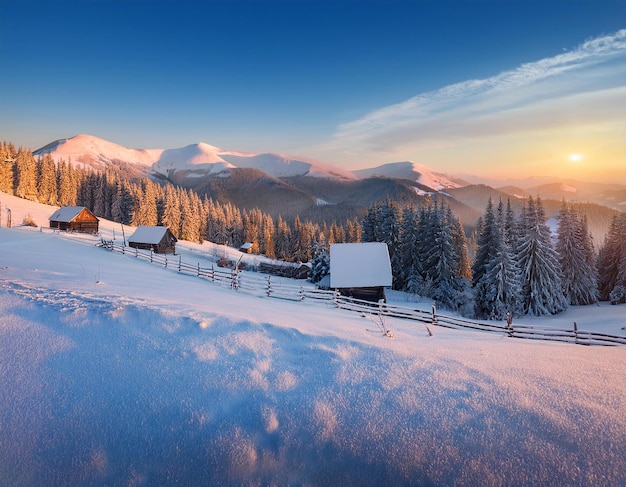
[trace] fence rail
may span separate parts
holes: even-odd
[[[602,345],[607,346],[626,345],[626,336],[621,336],[578,330],[576,322],[571,330],[549,328],[520,324],[510,325],[464,319],[437,314],[434,305],[431,312],[383,303],[374,303],[344,296],[334,291],[327,291],[296,284],[279,277],[269,275],[263,276],[258,273],[211,267],[207,268],[182,262],[182,256],[159,254],[149,251],[122,246],[112,241],[102,240],[99,246],[112,251],[127,255],[183,273],[207,280],[223,287],[258,296],[293,301],[312,301],[341,309],[377,317],[391,317],[423,323],[431,335],[429,325],[458,329],[498,333],[512,338],[555,341],[587,345]]]

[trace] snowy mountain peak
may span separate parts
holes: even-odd
[[[386,164],[373,168],[354,171],[360,178],[377,177],[385,177],[411,180],[438,191],[444,189],[457,188],[462,186],[462,185],[450,179],[447,175],[440,173],[425,165],[411,161],[403,161]]]
[[[80,134],[73,137],[55,141],[35,151],[34,155],[39,156],[50,154],[55,161],[64,160],[78,166],[89,166],[99,170],[114,161],[122,161],[150,167],[163,151],[159,150],[130,149],[112,142],[88,134]]]
[[[205,143],[189,145],[179,149],[171,149],[163,150],[158,160],[152,164],[152,171],[158,173],[168,175],[173,171],[182,171],[180,170],[199,172],[206,174],[219,172],[231,168],[236,167],[220,157],[221,149]]]

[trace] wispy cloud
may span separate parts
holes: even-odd
[[[626,104],[626,28],[614,34],[588,40],[575,49],[553,57],[522,65],[517,68],[486,79],[469,80],[415,96],[403,102],[376,110],[354,121],[340,125],[327,149],[348,153],[356,151],[395,154],[419,151],[437,146],[453,145],[460,139],[496,136],[537,130],[581,122],[625,120],[623,108]]]

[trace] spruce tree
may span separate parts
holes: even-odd
[[[275,227],[274,222],[270,214],[265,214],[263,218],[261,247],[260,251],[268,258],[275,258],[275,245],[274,241],[275,237]]]
[[[614,216],[611,222],[604,244],[600,250],[598,257],[598,287],[601,301],[609,300],[616,305],[626,301],[626,213],[622,213]]]
[[[169,228],[172,233],[178,238],[180,235],[181,213],[180,202],[178,196],[178,194],[175,189],[171,184],[167,184],[165,188],[163,203],[163,213],[161,223]]]
[[[16,156],[16,152],[14,146],[5,142],[0,147],[0,191],[13,195],[14,191],[14,163]]]
[[[15,196],[32,201],[37,201],[38,194],[36,182],[37,174],[37,166],[35,161],[31,152],[21,147],[18,150],[14,165],[15,187]]]
[[[38,177],[37,178],[38,200],[41,203],[49,205],[57,205],[57,192],[58,194],[56,167],[52,157],[48,154],[46,154],[37,160]]]
[[[585,305],[594,303],[598,301],[597,275],[595,261],[591,239],[587,227],[585,219],[579,216],[574,208],[563,201],[559,214],[558,240],[555,248],[559,254],[560,268],[563,280],[562,279],[563,292],[569,304],[574,305]]]
[[[496,251],[487,266],[487,271],[484,277],[488,290],[485,297],[486,306],[490,311],[488,316],[493,319],[504,319],[509,313],[513,316],[519,316],[522,312],[520,293],[521,289],[518,269],[514,257],[514,249],[511,244],[511,240],[507,235],[506,215],[501,200],[496,211],[496,225],[499,231],[499,235],[496,242]]]
[[[423,285],[421,262],[418,249],[417,228],[417,217],[415,207],[408,207],[403,212],[402,230],[399,251],[401,266],[401,271],[398,277],[399,288],[411,293],[419,293]]]
[[[525,313],[536,316],[551,315],[561,312],[568,306],[563,294],[558,256],[552,243],[551,234],[545,220],[545,216],[542,204],[538,197],[536,201],[530,196],[526,202],[520,223],[520,239],[517,258],[521,273],[522,304]]]
[[[401,289],[401,283],[402,265],[400,253],[402,210],[398,204],[387,197],[380,209],[380,231],[378,236],[379,242],[383,242],[387,244],[389,254],[391,263],[394,289]]]
[[[454,218],[450,207],[445,208],[442,202],[440,205],[433,204],[427,212],[430,230],[432,234],[432,244],[426,251],[423,270],[426,274],[425,279],[424,294],[432,298],[442,306],[457,311],[467,304],[468,297],[469,281],[461,275],[461,249],[455,244],[454,229],[459,221]]]
[[[497,283],[493,280],[498,277],[494,275],[496,263],[499,259],[499,253],[501,246],[502,230],[494,212],[492,199],[489,198],[485,212],[480,222],[475,260],[472,266],[472,286],[474,291],[475,315],[480,318],[501,318],[494,315],[495,309],[496,289]]]

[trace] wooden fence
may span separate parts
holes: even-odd
[[[549,328],[520,324],[511,324],[463,319],[437,314],[434,305],[431,312],[383,303],[375,303],[343,296],[337,292],[322,290],[298,284],[273,276],[253,272],[211,267],[207,268],[183,262],[181,255],[156,254],[150,251],[127,247],[103,239],[99,245],[103,248],[150,262],[178,272],[202,278],[221,286],[256,296],[293,301],[311,301],[377,318],[379,320],[389,317],[410,320],[424,324],[431,335],[430,325],[458,329],[497,333],[513,338],[556,341],[586,345],[603,345],[607,346],[626,345],[626,336],[621,336],[578,330],[576,323],[568,330]]]

